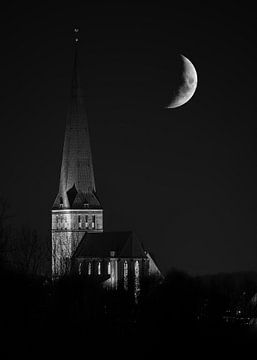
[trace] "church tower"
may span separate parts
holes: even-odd
[[[66,122],[66,126],[62,158],[59,190],[52,208],[52,277],[54,278],[64,274],[70,271],[70,266],[71,258],[82,238],[86,232],[93,233],[103,231],[103,210],[97,197],[94,175],[89,133],[87,118],[85,110],[84,99],[80,86],[78,72],[78,29],[75,29],[74,60],[73,71],[71,85],[71,93],[70,104]]]

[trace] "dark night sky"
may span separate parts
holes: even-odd
[[[133,230],[155,256],[164,272],[173,266],[191,273],[211,273],[224,271],[257,270],[257,132],[256,117],[257,111],[256,70],[257,56],[255,12],[250,6],[224,5],[195,2],[183,5],[170,1],[169,6],[159,3],[104,2],[80,3],[70,2],[70,6],[43,2],[34,6],[12,3],[1,10],[1,107],[0,158],[1,164],[0,193],[10,200],[17,224],[27,224],[45,234],[50,233],[50,209],[57,193],[66,115],[68,106],[73,55],[72,37],[73,27],[80,26],[80,72],[85,94],[90,129],[97,190],[105,211],[105,230]],[[198,75],[198,87],[194,96],[185,106],[172,110],[163,109],[168,102],[176,68],[176,55],[180,53],[188,57],[195,65]]]

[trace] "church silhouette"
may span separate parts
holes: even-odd
[[[105,288],[117,289],[121,287],[126,290],[130,290],[137,294],[140,290],[140,284],[143,278],[153,276],[161,278],[162,276],[155,262],[150,254],[131,231],[124,231],[104,232],[103,219],[103,209],[97,195],[94,174],[88,123],[78,72],[78,29],[75,29],[74,60],[71,88],[71,99],[67,118],[62,158],[59,190],[52,208],[52,279],[57,279],[67,274],[73,274],[88,277],[102,284]]]

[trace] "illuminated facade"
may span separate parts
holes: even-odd
[[[126,231],[120,232],[85,233],[73,255],[72,260],[72,272],[76,274],[90,278],[102,283],[105,288],[115,289],[122,288],[125,290],[130,290],[134,292],[135,296],[140,292],[140,285],[143,278],[150,275],[161,276],[159,271],[153,260],[150,256],[144,249],[142,244],[131,231]]]
[[[152,275],[161,275],[153,260],[140,243],[131,232],[103,232],[103,210],[96,194],[96,190],[88,125],[83,99],[79,83],[77,64],[77,55],[78,39],[75,40],[75,58],[72,79],[70,108],[67,117],[60,178],[59,190],[52,208],[52,278],[54,279],[71,272],[77,275],[91,277],[102,283],[107,288],[116,289],[120,286],[127,290],[132,289],[136,297],[140,290],[140,284],[142,277]]]

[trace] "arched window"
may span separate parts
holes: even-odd
[[[108,267],[107,270],[109,276],[111,273],[111,264],[109,260],[108,265]]]
[[[139,262],[137,259],[135,262],[135,276],[138,277],[139,277]]]
[[[92,271],[92,266],[90,261],[88,264],[88,275],[91,275]]]
[[[137,260],[136,259],[134,267],[135,273],[135,295],[136,297],[139,292],[140,290],[140,272],[139,261]]]
[[[98,275],[102,274],[101,273],[101,262],[98,262]]]
[[[128,262],[126,261],[125,260],[123,268],[124,284],[124,289],[127,290],[128,290]]]
[[[78,272],[80,276],[81,274],[82,262],[79,263]]]

